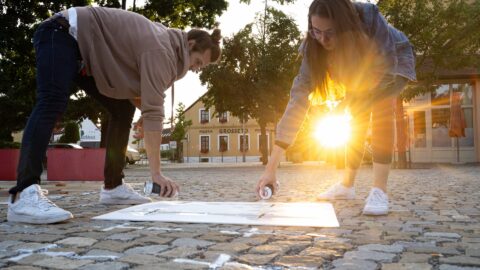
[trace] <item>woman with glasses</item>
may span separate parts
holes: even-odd
[[[353,3],[349,0],[314,0],[310,6],[308,17],[308,34],[300,48],[303,59],[299,72],[293,83],[290,100],[277,128],[275,145],[269,162],[256,187],[257,194],[267,186],[277,187],[276,169],[282,154],[294,140],[310,105],[325,103],[330,100],[341,101],[336,109],[340,111],[347,109],[351,114],[351,138],[347,146],[345,174],[342,181],[320,195],[320,200],[355,199],[354,182],[356,173],[362,161],[367,130],[371,119],[372,124],[373,185],[362,213],[369,215],[383,215],[388,213],[387,181],[392,158],[394,135],[394,100],[410,81],[416,81],[414,49],[404,34],[387,23],[375,5],[368,3]]]

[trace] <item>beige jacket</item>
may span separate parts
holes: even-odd
[[[176,29],[170,29],[158,23],[153,22],[141,15],[135,13],[117,9],[98,7],[76,7],[78,28],[78,43],[81,55],[86,67],[87,74],[93,76],[97,87],[102,94],[109,97],[119,99],[129,99],[140,97],[144,131],[159,131],[163,128],[165,91],[177,80],[183,77],[189,69],[189,54],[187,36],[186,32]]]

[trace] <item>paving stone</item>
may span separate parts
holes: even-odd
[[[480,248],[467,248],[466,251],[466,255],[472,257],[480,257]]]
[[[172,245],[180,247],[207,247],[212,245],[216,243],[209,241],[201,240],[190,238],[181,238],[174,240],[172,243]]]
[[[11,247],[19,245],[24,243],[25,242],[14,240],[6,240],[8,241],[4,241],[0,242],[0,251],[4,251]]]
[[[267,243],[271,237],[272,236],[257,236],[253,237],[240,237],[233,240],[232,239],[232,243],[243,243],[254,246],[259,245],[261,245]]]
[[[442,257],[439,259],[440,263],[453,264],[461,265],[466,266],[473,266],[480,267],[480,259],[478,258],[471,257],[467,256],[453,256],[451,257]]]
[[[332,262],[333,265],[335,270],[376,270],[377,268],[377,263],[371,261],[355,259],[339,259]]]
[[[211,250],[224,251],[230,253],[238,253],[249,249],[251,247],[247,244],[243,243],[237,243],[234,242],[230,243],[219,243],[212,246],[209,246],[208,249]]]
[[[440,264],[439,270],[477,270],[480,268],[476,267],[472,267],[458,266],[454,265],[442,264],[441,266]]]
[[[399,261],[401,263],[426,263],[431,257],[431,255],[427,254],[418,254],[411,252],[405,252],[401,254],[401,257]]]
[[[275,261],[275,265],[283,266],[289,268],[287,269],[304,268],[302,269],[309,268],[316,268],[321,267],[321,266],[324,262],[324,261],[321,257],[307,256],[283,256],[279,259]]]
[[[160,264],[166,261],[165,259],[150,255],[142,254],[133,254],[131,255],[127,255],[123,257],[118,259],[118,261],[124,262],[126,263],[130,263],[142,265],[147,265]]]
[[[108,250],[114,252],[123,252],[123,251],[132,247],[136,245],[136,243],[130,242],[125,242],[106,240],[108,241],[101,241],[96,243],[93,247],[93,248],[97,249],[101,249]]]
[[[227,262],[226,264],[219,268],[219,270],[252,270],[254,269],[250,266],[249,265],[236,262]]]
[[[88,251],[86,254],[82,255],[82,258],[95,260],[96,261],[105,261],[114,260],[124,256],[124,254],[110,251],[106,250],[95,249]]]
[[[167,245],[151,245],[147,246],[135,247],[127,250],[123,253],[130,255],[128,254],[147,254],[154,255],[159,253],[169,248],[169,246]]]
[[[433,266],[427,263],[393,263],[391,264],[382,264],[381,270],[431,270]]]
[[[128,264],[120,262],[104,262],[100,263],[97,263],[84,266],[78,269],[81,270],[97,270],[99,269],[104,270],[125,270],[130,268]]]
[[[187,258],[201,253],[202,251],[198,249],[195,247],[177,247],[170,250],[160,253],[159,256],[170,258]]]
[[[370,251],[374,251],[392,253],[399,253],[403,252],[404,248],[402,245],[386,245],[372,244],[370,244],[368,245],[359,246],[358,248],[359,250]]]
[[[17,250],[23,252],[34,252],[47,250],[58,246],[54,244],[44,243],[23,243],[21,244],[20,244],[10,247],[11,250]]]
[[[85,265],[89,264],[93,262],[92,260],[76,260],[63,257],[50,257],[42,260],[37,261],[33,263],[33,265],[47,268],[52,269],[77,269]]]
[[[83,247],[87,247],[92,245],[98,241],[96,239],[80,237],[70,237],[56,242],[56,244],[64,245],[68,246]]]
[[[274,254],[246,254],[238,257],[238,261],[249,264],[256,265],[264,265],[269,263],[278,255]]]
[[[269,245],[263,245],[254,247],[250,249],[249,253],[264,254],[283,254],[288,251],[288,247],[268,244]]]
[[[135,238],[139,238],[140,236],[140,234],[136,233],[117,233],[119,234],[114,234],[107,237],[106,239],[111,240],[128,241],[134,240]]]
[[[311,256],[323,258],[327,260],[332,260],[343,255],[343,252],[341,252],[337,250],[333,250],[322,248],[315,247],[311,247],[302,251],[299,255],[304,256]]]
[[[145,237],[137,238],[136,241],[144,243],[158,244],[159,245],[167,244],[173,241],[175,239],[171,238],[158,236],[147,236]]]
[[[407,247],[406,250],[411,252],[420,253],[438,254],[447,255],[457,255],[461,254],[461,252],[454,248],[434,247]]]
[[[41,270],[41,268],[30,266],[14,265],[16,266],[10,266],[5,268],[1,268],[1,269],[6,270]]]
[[[387,253],[372,251],[349,251],[344,254],[344,258],[346,259],[369,260],[377,262],[383,262],[387,263],[391,262],[395,259],[396,255],[395,254]]]

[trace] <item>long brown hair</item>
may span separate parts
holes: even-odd
[[[220,58],[221,53],[220,42],[221,38],[222,38],[220,29],[214,29],[211,35],[203,30],[197,29],[191,29],[187,34],[187,40],[195,40],[195,43],[192,49],[193,52],[198,52],[202,53],[209,49],[211,50],[211,62],[213,63],[217,62]]]
[[[335,49],[331,52],[329,52],[315,39],[308,34],[306,38],[304,55],[311,70],[311,79],[316,95],[320,95],[323,100],[327,99],[328,93],[328,80],[330,77],[335,81],[344,85],[347,91],[362,91],[367,90],[373,86],[377,80],[372,78],[372,68],[378,59],[378,54],[376,53],[374,42],[369,39],[364,29],[360,16],[352,2],[349,0],[314,0],[310,6],[308,17],[308,26],[309,32],[312,28],[311,17],[316,16],[332,20],[334,27],[337,41]],[[331,60],[328,64],[327,57],[329,53],[333,54],[328,58]]]

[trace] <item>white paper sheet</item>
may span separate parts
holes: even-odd
[[[338,227],[339,225],[333,207],[330,203],[302,202],[289,203],[269,202],[210,202],[188,201],[167,201],[163,202],[156,202],[134,206],[95,217],[92,219],[108,220],[151,221],[186,223],[204,223],[227,224],[252,225],[285,226],[325,227]]]

